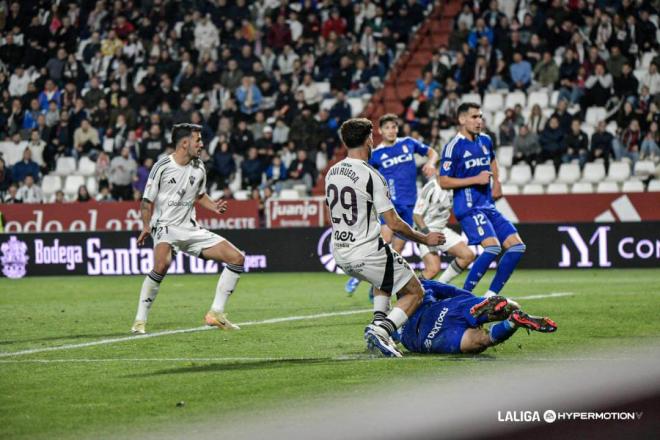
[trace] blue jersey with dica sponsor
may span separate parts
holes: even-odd
[[[381,145],[372,152],[372,156],[369,163],[381,173],[385,178],[389,188],[392,202],[396,205],[414,205],[417,198],[417,188],[416,184],[417,170],[414,157],[414,152],[426,157],[430,148],[426,145],[410,137],[397,138],[393,145],[387,146]]]
[[[443,148],[441,159],[440,175],[458,178],[466,178],[476,176],[483,171],[491,171],[490,163],[495,157],[491,140],[488,135],[482,134],[476,136],[475,140],[471,141],[459,133]],[[460,220],[471,210],[477,208],[494,208],[490,184],[484,185],[474,185],[453,190],[453,207],[455,216]]]

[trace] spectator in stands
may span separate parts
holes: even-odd
[[[210,18],[210,14],[206,14],[199,20],[198,20],[194,30],[194,35],[195,39],[194,43],[195,47],[199,53],[199,59],[211,58],[213,60],[217,60],[217,50],[216,50],[220,43],[220,39],[219,32],[217,28]]]
[[[570,48],[566,48],[563,60],[559,68],[559,81],[560,87],[559,92],[559,98],[568,100],[573,103],[577,103],[579,100],[579,90],[577,82],[580,65],[579,61],[575,58],[575,52]]]
[[[230,143],[234,150],[234,152],[242,156],[246,155],[247,152],[250,147],[254,146],[254,138],[252,132],[248,127],[247,122],[241,119],[238,124],[237,129],[231,134]]]
[[[560,128],[560,124],[559,119],[556,115],[552,115],[546,126],[540,134],[539,137],[539,142],[541,146],[541,160],[552,160],[557,171],[562,161],[562,156],[565,150],[563,145],[564,139],[564,134]]]
[[[259,186],[262,181],[263,165],[258,156],[258,152],[255,146],[248,149],[247,157],[241,164],[243,186],[246,188],[254,188]]]
[[[335,121],[335,126],[338,127],[345,121],[351,118],[352,114],[351,107],[349,103],[347,102],[345,93],[341,90],[338,90],[336,96],[336,101],[331,108],[329,113],[329,117]],[[311,112],[309,116],[311,119]]]
[[[133,190],[143,194],[148,180],[149,175],[154,163],[153,159],[147,157],[142,161],[142,165],[138,168],[135,176],[133,182]]]
[[[581,107],[585,108],[593,106],[604,107],[612,95],[613,78],[610,74],[605,72],[605,66],[600,63],[595,65],[594,72],[587,79],[585,83],[585,92],[583,96],[584,101]]]
[[[508,66],[504,60],[498,58],[495,72],[491,78],[488,88],[489,91],[493,91],[505,89],[508,90],[510,86],[511,79],[510,79]]]
[[[514,119],[514,109],[507,109],[505,112],[505,119],[501,123],[499,127],[499,140],[501,145],[512,145],[515,137],[516,137],[516,125]]]
[[[630,63],[626,61],[622,66],[621,73],[617,79],[615,76],[614,83],[614,90],[615,94],[623,99],[632,100],[632,102],[637,102],[636,98],[638,94],[639,86],[639,82],[633,73],[633,70]]]
[[[74,133],[74,143],[72,152],[73,152],[74,157],[79,158],[85,155],[89,156],[93,161],[97,157],[100,146],[100,141],[98,132],[95,128],[91,126],[88,119],[83,119],[79,128],[76,129]]]
[[[13,183],[9,185],[7,192],[3,199],[3,203],[8,204],[10,204],[23,203],[19,195],[18,194],[18,189],[17,184]]]
[[[521,90],[525,91],[531,83],[532,77],[532,69],[531,65],[528,61],[524,60],[522,54],[519,52],[515,52],[513,56],[513,62],[510,67],[511,86],[513,90]]]
[[[578,119],[573,119],[571,125],[571,129],[568,135],[565,137],[564,142],[566,150],[562,159],[565,164],[574,160],[578,160],[581,169],[583,168],[589,157],[589,139],[587,134],[581,130],[581,121]]]
[[[25,147],[21,161],[18,162],[12,166],[12,177],[14,182],[24,182],[27,176],[31,176],[33,182],[38,182],[40,171],[39,166],[36,162],[32,160],[32,152],[29,147]]]
[[[91,198],[87,188],[86,185],[80,185],[77,192],[77,196],[76,201],[79,202],[87,202],[91,200]]]
[[[302,84],[298,85],[297,91],[302,91],[304,95],[304,99],[307,106],[318,109],[320,103],[323,97],[318,87],[314,82],[311,74],[308,73],[304,75]]]
[[[533,169],[536,165],[541,149],[536,133],[530,131],[529,127],[526,125],[521,126],[518,134],[513,142],[514,151],[513,160],[513,165],[523,161],[530,165]]]
[[[278,118],[275,125],[275,129],[273,131],[273,141],[274,145],[280,147],[288,141],[289,137],[289,131],[290,131],[289,127],[285,124],[284,119]]]
[[[128,147],[123,147],[119,156],[117,156],[111,160],[109,172],[109,181],[111,185],[112,193],[113,197],[118,200],[132,200],[132,183],[137,171],[137,164],[134,159],[130,157],[130,152]]]
[[[6,164],[5,160],[0,157],[0,201],[3,198],[12,182],[12,176],[11,169]]]
[[[212,166],[209,178],[209,182],[213,183],[213,182],[217,183],[218,189],[223,189],[228,186],[230,182],[233,178],[236,171],[236,164],[233,155],[229,149],[229,143],[222,141],[215,150],[212,157]]]
[[[615,156],[619,159],[624,157],[630,159],[635,164],[639,158],[640,152],[640,146],[642,141],[642,137],[639,122],[637,119],[632,119],[626,128],[621,133],[620,137],[614,137],[613,146]]]
[[[48,110],[49,104],[53,100],[57,105],[58,109],[62,108],[61,107],[61,99],[62,95],[60,91],[57,87],[52,79],[46,80],[44,90],[40,93],[38,98],[41,109],[44,111]]]
[[[589,161],[593,161],[597,159],[603,159],[606,171],[609,171],[610,158],[614,158],[613,142],[614,136],[606,130],[606,121],[599,121],[595,133],[592,135],[589,154]]]
[[[59,204],[66,203],[66,200],[64,192],[61,190],[57,190],[55,193],[53,201],[53,203]]]
[[[658,121],[653,121],[650,125],[649,129],[644,138],[641,145],[640,159],[645,160],[651,160],[658,163],[660,159],[660,136],[658,130]]]
[[[155,124],[151,126],[148,132],[143,134],[143,138],[139,145],[139,157],[143,159],[150,158],[155,162],[165,149],[165,141],[161,131],[160,125]],[[124,124],[120,129],[123,132],[127,132]],[[119,120],[123,120],[123,116],[117,119]],[[122,136],[118,132],[116,136]]]
[[[250,118],[255,112],[259,110],[261,104],[262,98],[261,92],[255,84],[254,76],[244,76],[241,81],[241,86],[236,91],[236,97],[239,104],[241,113],[246,117]]]
[[[537,63],[534,68],[534,80],[542,87],[553,88],[559,79],[559,69],[555,62],[551,52],[545,50],[542,60]]]
[[[30,109],[26,110],[23,118],[22,131],[22,136],[27,139],[27,134],[33,129],[37,127],[37,120],[39,115],[43,114],[42,110],[40,109],[38,100],[35,98],[30,101]]]
[[[431,71],[424,72],[424,78],[417,79],[416,83],[417,87],[420,91],[423,96],[428,99],[432,98],[434,90],[440,87],[440,84],[435,80]]]
[[[314,163],[307,158],[307,151],[300,149],[297,152],[296,159],[292,161],[288,169],[289,186],[298,183],[304,184],[308,192],[310,192],[316,180],[317,175],[317,171]]]
[[[22,200],[23,203],[43,203],[43,193],[40,187],[34,183],[35,181],[32,175],[29,174],[25,176],[23,181],[23,185],[19,188],[16,196],[17,198]]]
[[[100,188],[99,192],[96,197],[96,201],[101,202],[110,202],[115,201],[115,200],[112,195],[109,187],[105,186],[101,188]]]
[[[477,48],[478,40],[483,36],[487,37],[490,44],[493,44],[494,40],[494,36],[493,32],[491,28],[486,26],[486,22],[483,18],[479,18],[476,20],[476,24],[474,28],[469,34],[468,39],[468,45],[473,49]]]
[[[281,183],[287,179],[287,170],[280,157],[278,156],[273,156],[271,163],[266,170],[266,186],[274,186],[276,191],[279,192],[281,189]]]
[[[560,99],[557,104],[555,110],[552,115],[557,117],[559,121],[559,127],[562,133],[566,136],[569,132],[573,118],[568,111],[568,103],[565,99]]]
[[[649,70],[643,76],[640,82],[640,87],[648,87],[650,95],[654,95],[660,93],[660,74],[658,71],[658,66],[656,62],[650,63]]]
[[[26,72],[23,65],[15,64],[16,67],[13,74],[10,75],[10,80],[8,89],[11,97],[21,97],[25,95],[28,91],[28,85],[31,81],[30,80],[30,76]]]

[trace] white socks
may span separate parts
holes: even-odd
[[[404,311],[400,308],[394,307],[386,318],[393,322],[398,330],[402,325],[406,323],[408,319],[408,317]]]
[[[381,321],[386,318],[390,308],[390,297],[383,295],[374,295],[373,310],[373,322]]]
[[[164,277],[164,275],[160,275],[153,271],[151,271],[144,280],[140,293],[138,308],[135,320],[138,321],[146,321],[148,316],[149,311],[159,291],[160,283]]]
[[[441,275],[438,280],[439,281],[446,284],[451,283],[449,282],[464,271],[457,263],[455,258],[447,268]]]
[[[216,287],[216,294],[211,309],[215,312],[224,312],[225,306],[228,299],[234,290],[240,278],[240,274],[243,268],[241,266],[231,265],[227,264],[225,268],[222,272]]]

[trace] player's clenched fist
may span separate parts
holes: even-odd
[[[481,171],[481,173],[476,176],[475,177],[475,183],[479,185],[485,185],[490,183],[490,177],[492,176],[492,172],[484,170],[485,171]]]
[[[426,240],[425,244],[428,246],[436,246],[441,245],[445,243],[446,239],[443,233],[439,232],[429,232],[426,236]]]
[[[221,214],[227,211],[228,204],[227,201],[223,200],[219,200],[215,202],[215,212]]]

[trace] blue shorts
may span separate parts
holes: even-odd
[[[461,295],[456,297],[428,304],[423,304],[405,325],[400,336],[401,341],[408,351],[426,353],[455,354],[462,353],[460,348],[463,335],[468,328],[475,328],[474,318],[469,317],[469,311],[472,306],[481,302],[483,298],[470,295]]]
[[[395,210],[404,222],[406,222],[409,226],[414,227],[414,223],[413,216],[414,205],[396,205],[395,203],[394,208]],[[384,218],[380,217],[380,223],[385,224]]]
[[[479,244],[485,239],[491,237],[497,238],[501,244],[511,235],[517,233],[517,230],[513,224],[494,208],[477,208],[468,212],[460,221],[461,228],[468,238],[468,244],[473,245]]]

